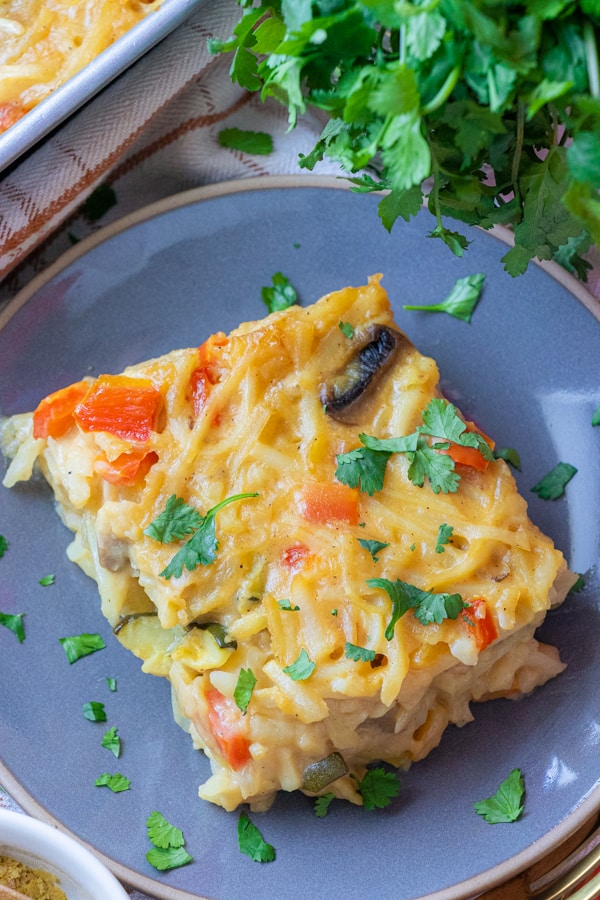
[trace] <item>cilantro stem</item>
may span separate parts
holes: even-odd
[[[511,172],[511,179],[514,192],[516,198],[521,202],[521,193],[519,185],[519,172],[523,146],[525,123],[525,104],[520,99],[517,109],[516,136],[516,140],[515,151],[513,156]]]
[[[258,496],[258,492],[248,492],[234,495],[227,497],[214,506],[209,512],[214,517],[219,510],[230,503],[247,498],[253,498]]]
[[[457,83],[461,73],[462,67],[457,64],[448,75],[444,83],[441,87],[436,95],[426,104],[422,107],[421,111],[422,115],[427,115],[434,111],[443,105],[449,97]]]
[[[598,54],[598,50],[594,28],[590,22],[586,21],[583,26],[587,68],[590,92],[594,98],[600,97],[600,78]]]

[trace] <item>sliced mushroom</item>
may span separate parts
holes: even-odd
[[[402,333],[383,325],[376,325],[367,330],[367,341],[354,352],[342,370],[330,378],[320,388],[320,398],[327,414],[336,420],[348,424],[352,424],[360,419],[360,405],[368,392],[398,355],[401,349],[412,347],[411,343]]]

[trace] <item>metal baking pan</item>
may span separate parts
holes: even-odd
[[[185,20],[203,0],[164,0],[163,5],[138,23],[97,57],[32,109],[0,136],[0,174],[50,132]]]

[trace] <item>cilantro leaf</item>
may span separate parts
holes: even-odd
[[[218,134],[218,141],[221,146],[241,151],[251,155],[268,155],[272,153],[273,149],[273,138],[267,133],[241,129],[234,127],[221,129]]]
[[[218,543],[216,536],[215,518],[218,511],[230,503],[245,499],[259,496],[254,492],[237,494],[224,499],[210,509],[200,520],[196,531],[176,554],[167,566],[160,574],[163,578],[180,577],[184,568],[192,572],[199,565],[209,565],[215,560]]]
[[[453,527],[444,523],[439,526],[436,547],[436,553],[444,553],[444,545],[451,541],[453,533]]]
[[[5,554],[8,549],[9,545],[7,540],[4,535],[0,534],[0,558],[2,558]]]
[[[535,485],[531,488],[532,492],[537,493],[540,498],[546,500],[554,500],[563,496],[567,484],[578,471],[575,467],[567,463],[560,462]]]
[[[24,613],[18,614],[9,614],[0,612],[0,625],[1,625],[7,628],[15,634],[19,642],[22,643],[25,639],[25,634],[23,622]]]
[[[417,310],[429,312],[443,312],[469,323],[479,299],[485,278],[485,273],[476,273],[456,280],[448,296],[442,301],[436,304],[422,305],[416,304],[404,305],[404,310]]]
[[[521,462],[519,452],[514,448],[494,448],[494,457],[498,459],[502,459],[509,463],[511,466],[519,471],[521,470]]]
[[[423,425],[416,429],[422,434],[426,434],[439,439],[451,441],[462,446],[476,448],[481,452],[485,459],[493,459],[492,451],[482,435],[467,430],[466,423],[458,416],[455,405],[441,398],[432,398],[423,412]]]
[[[121,751],[121,740],[117,733],[117,728],[113,726],[105,732],[101,742],[101,746],[110,751],[117,759],[120,755]]]
[[[106,680],[109,691],[114,692],[116,692],[117,688],[117,682],[115,678],[110,677],[106,677]]]
[[[594,412],[592,416],[591,422],[592,426],[599,426],[600,424],[600,405],[599,405]]]
[[[276,857],[276,852],[274,847],[266,842],[258,828],[251,821],[246,813],[241,813],[238,820],[238,843],[240,851],[255,861],[263,863],[274,861]]]
[[[71,664],[83,657],[99,650],[104,649],[106,645],[100,635],[96,633],[82,633],[77,635],[59,638],[59,642],[63,648],[69,663]]]
[[[389,546],[389,542],[382,542],[377,540],[363,539],[358,538],[358,541],[360,545],[370,553],[374,562],[378,562],[378,554],[384,549]]]
[[[297,292],[287,277],[280,272],[276,272],[272,277],[272,285],[263,287],[261,291],[262,299],[270,313],[277,311],[282,311],[295,304],[297,300]]]
[[[312,674],[317,665],[309,658],[307,651],[303,648],[295,661],[289,665],[283,668],[283,672],[289,675],[294,681],[300,681],[307,680]]]
[[[491,824],[514,822],[522,815],[524,807],[524,797],[525,789],[523,776],[520,769],[515,768],[501,784],[495,794],[486,799],[473,804],[476,812]]]
[[[84,718],[90,721],[106,721],[107,718],[104,705],[103,703],[95,701],[83,703],[83,714]]]
[[[185,848],[185,841],[182,831],[174,826],[158,811],[153,811],[146,820],[147,835],[153,846],[146,854],[147,861],[155,868],[160,871],[165,871],[180,867],[192,862],[192,858]]]
[[[409,461],[408,477],[417,487],[422,487],[427,477],[434,493],[448,493],[457,491],[460,478],[451,455],[438,452],[449,448],[449,442],[477,449],[486,460],[493,460],[493,454],[485,438],[477,432],[468,430],[466,424],[458,415],[455,406],[442,398],[432,398],[423,411],[422,417],[423,423],[414,433],[399,437],[382,439],[364,434],[358,436],[364,446],[337,456],[336,479],[352,487],[359,487],[370,495],[382,489],[388,460],[392,453],[404,453]],[[431,446],[426,437],[438,439]]]
[[[236,704],[241,711],[245,715],[252,696],[253,691],[257,680],[250,668],[247,669],[241,668],[238,677],[233,696]]]
[[[55,583],[55,574],[49,574],[44,576],[38,581],[41,586],[49,586]]]
[[[315,815],[320,818],[326,817],[331,803],[335,796],[331,791],[315,798],[314,809]]]
[[[174,494],[169,497],[162,513],[145,528],[143,533],[153,539],[162,543],[174,542],[182,539],[196,530],[201,523],[202,517],[198,511],[186,503],[183,499]]]
[[[193,861],[193,859],[184,847],[162,849],[158,847],[152,847],[146,854],[146,860],[155,868],[160,871],[165,871],[181,867]]]
[[[392,615],[385,632],[386,640],[393,640],[396,622],[409,610],[413,608],[415,617],[424,625],[435,623],[439,624],[447,618],[456,619],[461,611],[468,607],[459,594],[435,593],[424,591],[415,586],[400,580],[392,581],[382,578],[374,578],[367,581],[368,586],[383,589],[388,595],[392,603]]]
[[[356,662],[362,661],[366,662],[370,662],[374,660],[376,655],[375,651],[354,644],[346,641],[345,646],[345,657]]]
[[[386,451],[373,450],[365,447],[353,450],[346,453],[337,455],[337,467],[334,475],[338,481],[353,488],[359,487],[364,492],[371,496],[376,492],[381,490],[383,486],[386,466],[391,453]]]
[[[124,792],[130,789],[131,783],[129,779],[128,779],[120,773],[111,774],[109,773],[104,773],[96,779],[94,783],[97,787],[106,786],[114,793]]]
[[[171,848],[178,848],[183,846],[185,842],[182,831],[171,824],[160,812],[155,810],[148,817],[146,821],[147,834],[148,838],[155,847],[164,849]]]
[[[300,607],[296,605],[291,605],[290,599],[284,598],[286,599],[281,599],[277,601],[277,605],[281,610],[290,611],[299,611]]]
[[[357,786],[363,800],[363,805],[368,811],[389,806],[392,800],[399,794],[400,786],[399,779],[397,775],[382,768],[374,768],[367,771],[362,780],[358,782]]]
[[[350,323],[341,321],[338,323],[339,327],[342,332],[348,339],[352,339],[354,336],[354,328]]]
[[[91,222],[96,222],[105,215],[108,210],[117,203],[117,198],[114,190],[109,184],[102,184],[94,189],[82,206],[82,211],[85,217]]]
[[[147,861],[155,868],[160,871],[165,871],[180,867],[192,862],[192,858],[185,848],[185,841],[182,831],[174,826],[158,811],[153,811],[146,820],[147,835],[153,846],[146,854]]]

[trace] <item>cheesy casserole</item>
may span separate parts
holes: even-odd
[[[358,782],[376,759],[405,769],[435,748],[448,724],[463,725],[472,719],[471,702],[525,695],[563,669],[556,649],[539,643],[534,634],[549,609],[562,601],[573,580],[561,554],[531,521],[506,462],[493,458],[491,441],[438,393],[439,370],[395,326],[386,294],[377,275],[365,286],[342,289],[307,307],[293,306],[189,348],[129,368],[121,375],[84,380],[44,399],[33,414],[17,415],[3,424],[3,446],[12,459],[4,484],[27,480],[38,465],[53,489],[59,513],[74,536],[67,555],[98,583],[104,613],[119,640],[142,660],[144,671],[170,679],[177,719],[209,758],[213,774],[199,789],[200,796],[231,811],[243,802],[265,810],[279,790],[325,793],[361,804]],[[451,423],[452,439],[432,426],[432,417]]]
[[[163,0],[0,0],[0,133],[6,130],[28,111],[85,66],[150,12],[158,8]]]

